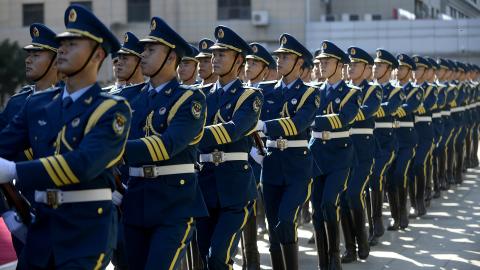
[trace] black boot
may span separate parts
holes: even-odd
[[[261,191],[259,188],[259,198],[256,202],[256,213],[257,231],[258,235],[263,235],[267,233],[269,233],[268,232],[265,220],[266,220],[264,207],[263,198],[261,195]]]
[[[365,213],[363,209],[353,209],[352,212],[354,228],[354,232],[358,248],[358,257],[363,260],[365,260],[369,255],[370,248],[369,246],[365,224]]]
[[[244,269],[251,270],[260,270],[260,256],[257,245],[257,235],[256,216],[251,215],[248,220],[243,231],[244,243],[245,248],[246,268]]]
[[[416,188],[416,192],[415,196],[416,200],[416,204],[417,216],[420,217],[426,214],[425,201],[425,183],[426,179],[423,173],[424,172],[418,172],[416,176],[416,184],[417,184]]]
[[[341,257],[341,263],[350,263],[356,261],[357,258],[355,241],[355,237],[353,229],[353,222],[352,217],[348,209],[342,209],[341,221],[342,229],[344,237],[344,242],[346,250]]]
[[[411,208],[409,212],[409,218],[415,218],[417,217],[416,196],[415,197],[416,181],[418,180],[414,179],[416,180],[412,183],[408,185],[408,191],[409,195],[410,203]]]
[[[285,269],[288,270],[292,269],[293,270],[298,270],[298,244],[294,243],[293,244],[281,245],[285,266]]]
[[[408,227],[409,223],[407,211],[407,191],[404,187],[400,187],[398,191],[399,213],[399,227],[400,229],[404,229]]]
[[[283,255],[281,249],[277,249],[279,250],[270,250],[271,259],[272,265],[273,270],[289,270],[285,268]]]
[[[309,201],[307,201],[302,207],[302,212],[301,210],[302,216],[302,224],[306,224],[310,223],[312,219],[311,214],[309,210]]]
[[[447,152],[447,162],[446,179],[447,189],[448,189],[452,188],[450,186],[455,184],[454,175],[455,152],[453,146],[453,144],[451,144]]]
[[[371,191],[369,190],[367,190],[366,195],[366,202],[368,226],[369,239],[368,242],[372,238],[374,234],[373,227],[372,210],[372,206]]]
[[[327,234],[326,229],[324,224],[323,223],[318,226],[315,226],[315,244],[316,244],[319,261],[319,270],[328,270],[329,260],[328,249]]]
[[[439,154],[438,161],[438,172],[439,184],[440,190],[449,190],[447,189],[446,178],[446,153],[445,148],[443,152],[442,150]]]
[[[455,155],[456,159],[456,164],[454,174],[454,178],[455,184],[462,184],[463,180],[462,175],[464,162],[463,159],[463,147],[459,145],[460,146],[456,147]],[[457,150],[458,148],[458,152]]]
[[[431,155],[429,158],[429,162],[426,163],[426,172],[427,172],[425,180],[424,197],[424,205],[429,208],[432,197],[432,162]]]
[[[341,266],[339,245],[340,245],[339,225],[337,221],[335,220],[327,222],[328,245],[328,251],[329,261],[328,270],[341,270],[342,268]]]
[[[371,195],[372,201],[372,210],[373,230],[373,234],[369,240],[370,244],[370,246],[375,246],[378,242],[378,238],[382,236],[383,236],[385,229],[383,224],[382,215],[383,195],[381,191],[373,191]]]
[[[397,231],[399,228],[399,204],[398,193],[395,189],[395,191],[388,191],[388,197],[389,203],[392,219],[391,225],[387,227],[387,230],[392,231]]]

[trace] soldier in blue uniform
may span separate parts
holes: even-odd
[[[427,181],[426,188],[426,192],[425,196],[426,206],[429,207],[432,198],[439,198],[441,194],[440,192],[439,167],[441,152],[440,144],[444,130],[444,123],[441,112],[445,106],[446,98],[446,94],[445,87],[441,87],[436,80],[436,76],[441,66],[437,64],[436,60],[430,57],[426,57],[427,61],[429,61],[434,71],[429,74],[430,75],[427,79],[428,83],[436,86],[437,90],[437,101],[432,108],[432,122],[434,130],[434,146],[430,160],[431,173]]]
[[[298,245],[297,230],[299,213],[303,205],[309,198],[313,181],[312,176],[313,156],[308,148],[309,130],[310,125],[320,104],[320,98],[317,88],[307,86],[300,78],[302,66],[313,57],[308,50],[292,36],[288,34],[282,34],[279,39],[280,47],[276,50],[278,71],[282,75],[282,79],[277,82],[274,89],[275,100],[272,104],[270,95],[264,107],[267,112],[259,122],[257,129],[263,132],[267,137],[267,155],[263,161],[262,180],[266,214],[269,226],[270,252],[274,269],[298,269]]]
[[[467,90],[466,110],[465,115],[466,113],[466,125],[467,133],[465,141],[465,151],[464,172],[468,168],[472,168],[472,151],[473,147],[472,138],[475,120],[474,115],[475,110],[474,105],[475,96],[474,98],[475,86],[471,82],[472,69],[472,65],[466,62],[465,67],[465,75],[464,84]]]
[[[436,103],[437,99],[437,89],[435,85],[429,83],[427,80],[434,71],[429,61],[423,57],[416,55],[413,58],[417,67],[414,73],[415,82],[415,86],[422,88],[424,94],[421,106],[417,110],[414,117],[415,123],[415,129],[417,132],[419,140],[418,145],[415,151],[415,156],[413,166],[413,170],[411,170],[410,187],[409,191],[410,195],[411,204],[414,211],[410,213],[413,218],[415,216],[420,217],[426,214],[425,199],[426,182],[430,174],[430,165],[429,161],[434,147],[434,131],[432,123],[432,109]]]
[[[6,105],[5,109],[0,114],[0,130],[4,129],[13,118],[20,110],[30,96],[35,93],[48,90],[54,86],[57,82],[56,56],[59,43],[55,38],[56,34],[46,26],[42,24],[35,23],[30,26],[30,35],[32,39],[31,43],[23,48],[28,54],[25,60],[27,79],[32,81],[36,84],[23,87],[21,92],[11,97]],[[0,212],[7,226],[12,234],[12,240],[18,258],[19,257],[25,240],[25,235],[19,232],[26,232],[25,226],[16,219],[16,215],[14,211],[9,211],[5,210]],[[14,161],[22,161],[32,159],[31,149],[25,149],[18,154]],[[24,191],[23,194],[29,201],[33,201],[33,192]],[[0,197],[3,196],[0,190]]]
[[[118,79],[126,84],[115,85],[109,89],[109,93],[125,97],[130,103],[143,87],[144,79],[141,66],[141,54],[143,51],[143,44],[140,43],[138,38],[132,32],[126,32],[124,36],[123,44],[118,52],[116,52],[117,56],[116,73],[117,81]],[[130,87],[135,86],[137,87]]]
[[[257,197],[255,180],[251,167],[248,162],[248,154],[252,146],[252,139],[249,135],[255,130],[263,101],[262,95],[258,90],[244,86],[238,78],[239,71],[247,55],[252,53],[250,46],[230,28],[223,26],[217,26],[215,30],[216,43],[210,47],[213,54],[212,60],[214,73],[219,76],[219,80],[212,86],[210,90],[206,89],[208,112],[203,137],[199,145],[200,153],[200,161],[203,166],[199,174],[199,181],[209,212],[210,216],[198,220],[198,242],[201,254],[208,269],[231,269],[233,265],[233,259],[242,231],[251,213]]]
[[[473,121],[472,126],[472,146],[470,154],[470,167],[477,167],[479,164],[478,156],[477,155],[478,151],[479,133],[479,120],[480,122],[479,112],[480,110],[478,100],[479,102],[479,94],[480,88],[479,90],[478,74],[479,70],[477,65],[472,64],[470,68],[471,72],[469,78],[469,83],[472,88],[471,116]]]
[[[346,84],[342,79],[342,66],[349,61],[348,56],[343,51],[330,41],[322,41],[321,52],[317,57],[320,61],[321,73],[327,80],[320,88],[320,103],[312,128],[312,137],[308,146],[313,154],[316,166],[314,172],[315,177],[312,197],[313,213],[313,221],[320,269],[341,269],[339,243],[340,239],[339,230],[339,211],[340,195],[346,187],[350,172],[350,168],[354,166],[354,150],[349,130],[359,110],[361,103],[360,89],[354,86]]]
[[[215,43],[211,40],[206,38],[199,41],[198,47],[199,53],[194,57],[199,60],[198,66],[198,70],[199,76],[202,80],[201,85],[209,86],[213,83],[217,81],[218,76],[213,73],[212,58],[212,52],[209,48]]]
[[[199,50],[194,46],[190,45],[191,49],[189,54],[184,56],[183,57],[178,67],[177,71],[179,80],[180,80],[183,85],[192,85],[197,84],[198,69],[198,65],[199,61],[196,57],[199,53]]]
[[[98,69],[108,53],[118,50],[119,44],[114,35],[91,12],[79,5],[72,5],[65,11],[65,23],[67,31],[57,35],[59,41],[57,69],[68,77],[64,89],[55,89],[32,95],[17,115],[1,133],[0,154],[0,182],[4,183],[16,178],[16,185],[22,190],[34,190],[36,215],[35,219],[28,230],[27,240],[20,259],[25,265],[19,266],[23,269],[103,269],[109,263],[112,249],[115,245],[117,220],[115,207],[112,203],[112,191],[114,185],[111,167],[121,159],[130,123],[131,114],[128,104],[124,99],[103,93],[96,82]],[[4,159],[13,159],[17,153],[31,147],[33,151],[32,160],[14,163]]]
[[[396,71],[396,77],[402,90],[401,94],[402,100],[402,104],[395,113],[398,123],[398,127],[395,131],[398,142],[398,150],[387,179],[387,191],[392,220],[391,225],[386,229],[395,231],[399,229],[405,229],[409,225],[407,206],[407,191],[412,163],[411,163],[415,155],[415,149],[418,143],[418,137],[414,125],[414,112],[418,109],[422,102],[423,96],[423,89],[412,84],[413,77],[413,73],[416,69],[416,65],[412,58],[405,54],[399,54],[397,58],[399,65]]]
[[[341,219],[342,229],[344,236],[346,252],[342,256],[342,263],[349,263],[357,260],[357,253],[356,249],[358,244],[358,257],[363,260],[367,258],[369,254],[369,247],[368,238],[365,225],[365,209],[366,205],[365,196],[365,192],[368,192],[368,181],[372,171],[374,163],[374,156],[377,145],[377,141],[373,135],[375,124],[375,113],[379,110],[382,97],[382,88],[377,84],[371,83],[367,80],[371,77],[374,60],[367,52],[360,48],[356,47],[351,47],[346,50],[350,60],[348,71],[352,84],[361,88],[361,94],[362,99],[360,109],[350,130],[351,137],[355,151],[357,162],[353,167],[348,181],[347,188],[342,197],[341,212]]]
[[[121,49],[115,54],[117,54],[115,66],[115,76],[118,82],[123,82],[121,83],[117,83],[111,87],[107,89],[111,94],[118,94],[124,87],[139,84],[144,82],[142,71],[140,64],[141,60],[141,54],[143,51],[143,46],[138,39],[134,34],[130,32],[125,32],[123,42]],[[130,99],[126,97],[128,100]]]
[[[195,226],[195,218],[208,215],[198,184],[194,168],[196,161],[196,145],[202,137],[206,111],[205,98],[203,94],[194,88],[180,85],[176,78],[176,70],[183,56],[190,53],[191,48],[188,43],[160,18],[152,17],[150,25],[150,34],[139,42],[144,43],[141,65],[144,74],[151,79],[131,103],[134,114],[124,157],[129,173],[128,187],[122,204],[124,217],[125,238],[129,269],[176,269],[185,253],[185,248],[190,242]]]
[[[464,82],[466,69],[464,64],[458,61],[456,62],[457,70],[456,74],[452,83],[456,85],[458,92],[456,99],[453,103],[452,110],[452,117],[456,125],[457,130],[454,139],[455,162],[454,171],[453,170],[455,184],[461,184],[463,181],[462,175],[464,163],[464,151],[463,151],[467,134],[467,120],[466,105],[468,101],[467,95],[468,87]]]
[[[260,182],[260,178],[262,158],[261,155],[257,154],[258,149],[253,146],[249,160],[250,164],[253,170],[259,195],[255,207],[253,214],[249,218],[243,232],[243,238],[245,249],[246,269],[251,270],[260,269],[260,257],[257,245],[257,221],[265,227],[265,221],[263,198]],[[246,79],[248,80],[247,85],[258,88],[263,92],[259,85],[262,83],[272,70],[272,66],[276,66],[275,61],[268,51],[261,45],[257,43],[250,43],[252,54],[247,55],[245,69]],[[260,119],[263,119],[262,115],[266,106],[263,105]],[[259,158],[256,162],[252,157],[252,155]],[[262,133],[258,134],[263,138],[266,136]]]
[[[389,81],[392,71],[398,67],[398,62],[395,56],[383,49],[377,49],[374,68],[374,77],[381,86],[383,91],[383,96],[381,106],[376,115],[376,119],[374,135],[379,143],[379,147],[376,151],[375,156],[375,163],[370,181],[372,210],[373,232],[370,236],[369,242],[371,246],[375,246],[378,242],[378,238],[384,234],[384,227],[382,217],[383,193],[387,175],[395,157],[398,147],[398,143],[394,129],[396,126],[396,120],[394,115],[402,104],[402,92],[401,88],[393,85]]]
[[[449,118],[446,122],[446,130],[450,127],[451,132],[447,138],[449,138],[447,145],[447,156],[446,177],[447,189],[449,189],[451,185],[455,185],[454,174],[454,169],[455,151],[454,147],[455,143],[455,139],[458,129],[457,124],[453,116],[453,110],[456,106],[456,101],[458,94],[458,88],[454,79],[457,73],[457,66],[455,62],[449,59],[447,59],[450,66],[450,74],[446,78],[447,83],[448,87],[447,92],[447,102]]]

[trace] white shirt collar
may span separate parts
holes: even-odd
[[[217,80],[216,84],[216,88],[218,89],[221,88],[225,91],[224,92],[228,91],[231,86],[235,83],[237,79],[235,79],[233,80],[225,85],[225,86],[222,87],[219,81],[220,80]]]
[[[70,97],[72,98],[73,102],[74,102],[78,99],[93,86],[93,84],[86,87],[82,88],[78,90],[73,93],[70,94],[67,90],[67,86],[65,86],[63,94],[62,99],[64,99],[69,96]]]
[[[326,82],[327,88],[329,87],[333,87],[331,88],[336,89],[338,86],[342,81],[343,80],[339,80],[339,81],[332,85],[327,82],[329,81]]]
[[[281,82],[282,88],[283,88],[287,87],[289,90],[298,79],[293,80],[291,83],[290,82],[287,86],[283,80]]]
[[[171,82],[169,81],[166,82],[154,88],[152,84],[150,83],[148,92],[149,91],[154,90],[158,93],[160,93],[161,90],[169,83]]]

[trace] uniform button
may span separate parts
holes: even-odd
[[[99,215],[103,214],[103,208],[99,208],[98,207],[97,212]]]
[[[322,141],[323,144],[326,144],[326,141]]]
[[[307,153],[307,151],[304,151],[303,154],[306,155]]]
[[[323,113],[326,114],[326,111],[324,109]]]
[[[76,137],[74,137],[71,139],[75,142],[76,141]]]
[[[366,138],[367,139],[369,139],[371,137],[367,135]]]
[[[163,127],[165,125],[161,124],[160,127]]]
[[[244,169],[247,170],[248,169],[248,165],[244,165]]]
[[[345,144],[344,147],[347,147],[348,145],[349,144]]]
[[[180,180],[180,185],[184,185],[185,184],[185,180],[183,179]]]
[[[38,139],[36,135],[34,138],[35,141]]]
[[[269,111],[270,110],[266,110],[267,114]]]

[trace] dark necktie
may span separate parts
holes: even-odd
[[[282,88],[282,95],[285,95],[289,88],[286,86]]]
[[[62,105],[64,109],[66,109],[70,107],[71,105],[72,103],[73,105],[73,99],[69,96],[68,96],[62,100]]]
[[[155,98],[156,94],[157,96],[157,91],[154,89],[153,89],[149,91],[149,98],[151,99]]]

